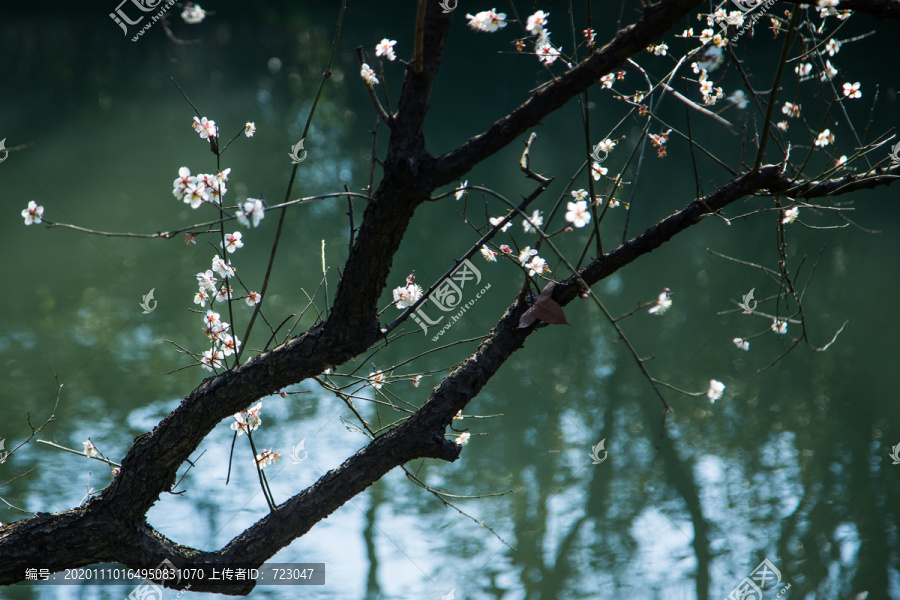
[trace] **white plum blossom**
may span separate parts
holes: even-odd
[[[222,278],[227,279],[235,275],[235,270],[233,266],[218,255],[215,255],[212,260],[212,270]]]
[[[364,63],[361,68],[360,75],[369,86],[377,85],[379,81],[375,73],[368,64]]]
[[[549,13],[545,13],[543,10],[539,10],[529,16],[526,22],[526,28],[532,35],[537,35],[547,26]]]
[[[535,47],[535,53],[543,64],[550,66],[560,55],[560,50],[552,46],[548,41]]]
[[[367,380],[370,385],[376,390],[381,389],[385,381],[385,376],[383,372],[373,372],[368,375]]]
[[[543,224],[543,217],[539,210],[534,210],[530,218],[523,219],[522,225],[525,233],[536,233],[536,227],[541,227]]]
[[[185,204],[190,204],[193,209],[197,209],[204,202],[209,202],[209,195],[204,184],[200,182],[192,182],[186,187],[183,198]]]
[[[225,334],[220,337],[221,346],[224,356],[230,356],[234,354],[240,349],[241,341],[229,334]]]
[[[733,339],[733,342],[737,348],[745,351],[749,351],[749,342],[742,338],[738,337]]]
[[[40,224],[42,221],[42,217],[45,207],[37,205],[35,201],[29,201],[27,208],[22,210],[21,214],[24,219],[26,227],[32,224]]]
[[[530,262],[523,266],[529,270],[529,276],[539,275],[550,271],[550,270],[546,263],[545,259],[541,258],[537,256],[533,256]]]
[[[221,314],[212,310],[208,310],[204,318],[205,323],[207,326],[215,328],[221,324]]]
[[[598,181],[601,177],[606,175],[608,173],[608,169],[602,166],[597,162],[592,162],[592,176],[595,181]]]
[[[796,74],[800,75],[800,77],[806,77],[811,73],[812,69],[812,63],[799,63],[794,70]]]
[[[467,445],[468,442],[470,437],[470,433],[466,432],[462,432],[458,437],[456,441],[456,444],[463,446]]]
[[[200,305],[201,308],[204,307],[206,302],[209,301],[209,295],[204,289],[200,289],[194,296],[194,303]]]
[[[783,211],[783,217],[781,223],[784,224],[789,224],[795,221],[799,214],[799,207],[794,207],[790,208]]]
[[[583,228],[591,219],[591,214],[587,208],[587,202],[583,200],[579,200],[575,202],[567,202],[567,212],[565,216],[566,221],[570,222],[577,228]]]
[[[221,205],[223,197],[227,191],[225,184],[220,182],[214,181],[214,183],[207,188],[208,190],[209,201],[218,205]]]
[[[498,254],[489,248],[485,247],[480,247],[480,251],[484,259],[489,262],[497,262],[496,256]]]
[[[788,127],[788,125],[787,121],[779,121],[776,125],[776,127],[782,131],[787,131]]]
[[[247,227],[251,225],[252,220],[252,227],[258,227],[259,223],[264,217],[264,208],[261,200],[257,199],[248,199],[243,205],[241,209],[236,212],[236,217],[241,224]]]
[[[663,315],[672,305],[671,292],[670,288],[665,288],[659,295],[655,303],[648,311],[651,314]]]
[[[224,285],[216,291],[216,296],[215,298],[216,302],[220,303],[231,299],[233,290],[230,286]]]
[[[773,322],[770,328],[776,333],[782,335],[786,334],[787,330],[787,322],[784,320],[780,320],[776,318],[773,318]]]
[[[468,192],[467,189],[468,184],[468,180],[464,180],[466,181],[462,182],[455,192],[455,198],[458,202],[463,196],[466,196]]]
[[[723,383],[717,380],[713,379],[709,383],[709,389],[708,387],[707,395],[711,403],[715,403],[715,401],[721,398],[726,387]]]
[[[570,192],[572,196],[576,201],[583,200],[587,201],[589,198],[589,193],[584,189],[580,189],[578,190],[574,190]]]
[[[173,183],[173,195],[178,199],[182,199],[189,184],[196,184],[197,178],[191,175],[188,167],[181,167],[178,172],[178,178],[175,179]]]
[[[818,134],[815,145],[819,147],[824,147],[834,142],[835,135],[830,132],[830,129],[826,129]]]
[[[390,61],[394,61],[396,58],[393,47],[398,42],[395,40],[391,40],[384,38],[376,46],[376,56],[379,57],[383,56]]]
[[[410,282],[405,286],[398,287],[393,290],[393,294],[394,302],[398,309],[405,309],[417,302],[423,296],[423,290],[419,285]]]
[[[745,20],[743,15],[744,13],[740,11],[736,10],[737,11],[730,11],[724,21],[729,25],[739,28],[743,25]]]
[[[663,43],[655,46],[651,44],[648,48],[648,50],[653,52],[654,55],[661,56],[666,56],[668,48],[667,44]]]
[[[205,272],[198,273],[196,276],[200,290],[212,293],[215,293],[217,280],[214,276],[214,271],[208,270]]]
[[[473,30],[487,32],[495,32],[507,26],[506,17],[506,13],[497,13],[493,7],[490,11],[484,11],[480,12],[475,15],[467,14],[468,24]]]
[[[782,113],[792,118],[796,118],[800,116],[801,108],[799,104],[794,104],[787,101],[782,108]]]
[[[490,217],[489,221],[492,226],[498,226],[506,217]],[[500,230],[500,232],[505,232],[513,225],[512,220],[509,220]]]
[[[615,74],[610,73],[600,78],[601,84],[602,82],[602,87],[607,89],[611,89],[615,80]]]
[[[738,89],[726,98],[729,101],[740,109],[746,109],[748,102],[747,96],[743,90]]]
[[[245,301],[248,306],[253,306],[260,303],[262,298],[261,294],[251,290],[245,300]]]
[[[838,70],[830,63],[830,60],[826,59],[825,71],[821,74],[820,79],[822,81],[830,80],[834,78],[838,74]]]
[[[607,138],[598,143],[596,147],[601,151],[608,153],[610,151],[616,146],[616,142],[612,141],[611,139]]]
[[[847,97],[852,99],[856,99],[861,98],[861,93],[859,90],[860,86],[860,82],[856,82],[852,84],[850,83],[843,83],[843,95]]]
[[[99,453],[89,438],[87,441],[83,442],[84,454],[89,457],[99,457]]]
[[[826,44],[825,49],[829,56],[833,56],[839,52],[842,43],[832,38]]]
[[[244,127],[244,133],[246,137],[250,138],[255,134],[256,130],[255,122],[247,122]]]
[[[521,250],[518,258],[520,265],[524,266],[530,261],[532,257],[537,255],[538,251],[530,248],[530,246],[526,246],[525,248]]]
[[[824,18],[829,15],[837,15],[836,9],[839,4],[839,0],[818,0],[817,7],[820,13],[820,17]]]
[[[195,116],[193,119],[193,123],[192,127],[199,133],[201,138],[206,139],[212,137],[217,137],[217,130],[215,122],[207,119],[207,117],[203,117],[199,119]]]
[[[234,253],[236,249],[242,248],[244,244],[241,239],[243,234],[239,232],[235,232],[225,236],[224,242],[222,244],[225,250],[230,253]]]
[[[206,11],[200,7],[201,6],[192,2],[187,2],[184,9],[181,14],[182,19],[188,24],[198,24],[204,20],[206,16]]]
[[[214,371],[215,368],[221,368],[223,365],[222,360],[224,359],[224,355],[220,349],[214,347],[209,350],[203,352],[201,363],[204,368],[209,371]]]

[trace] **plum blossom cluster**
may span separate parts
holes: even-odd
[[[231,325],[221,319],[221,314],[210,309],[204,314],[204,332],[211,344],[211,348],[203,352],[201,363],[206,370],[213,371],[224,366],[224,358],[239,353],[241,341],[231,333]],[[235,276],[236,272],[232,264],[217,254],[213,257],[211,269],[196,274],[198,289],[194,297],[194,303],[204,307],[206,303],[232,301],[233,291],[229,281]],[[240,232],[225,235],[224,250],[231,253],[243,246]],[[250,291],[244,299],[247,305],[252,307],[260,302],[262,298],[258,292]]]
[[[667,143],[668,137],[672,130],[669,129],[659,134],[649,134],[649,137],[653,145],[657,150],[658,157],[662,158],[667,156],[665,144]]]
[[[263,450],[262,452],[256,455],[256,461],[259,468],[262,469],[269,465],[280,460],[281,454],[272,450]]]
[[[526,19],[525,28],[533,38],[533,50],[540,62],[547,66],[551,65],[560,57],[562,48],[554,46],[550,40],[550,32],[547,28],[549,23],[549,13],[542,10],[537,10]],[[505,13],[499,13],[493,8],[490,10],[466,15],[469,27],[476,31],[492,33],[504,28],[508,24]],[[593,44],[595,33],[591,30],[585,30],[584,33],[589,45]],[[515,42],[517,50],[522,51],[525,47],[525,41],[520,39]]]
[[[191,175],[189,167],[181,167],[178,172],[178,176],[173,183],[173,194],[177,200],[181,200],[195,209],[199,208],[203,203],[211,203],[221,206],[223,198],[227,191],[226,183],[231,170],[228,168],[215,174],[205,174]]]
[[[712,81],[708,79],[707,72],[705,69],[701,69],[699,79],[701,96],[705,105],[714,105],[725,96],[722,87],[716,87],[714,90]]]
[[[258,428],[262,422],[260,415],[262,402],[260,401],[254,406],[233,415],[235,422],[231,424],[231,429],[235,430],[239,436],[243,434],[248,434]]]
[[[529,276],[542,275],[551,271],[546,262],[546,260],[538,256],[538,251],[527,246],[519,252],[519,264],[528,271]]]

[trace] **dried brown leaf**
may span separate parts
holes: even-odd
[[[537,298],[532,306],[520,317],[519,328],[526,328],[532,325],[535,321],[540,320],[550,324],[564,324],[568,325],[563,309],[551,296],[556,283],[551,281],[542,291]]]

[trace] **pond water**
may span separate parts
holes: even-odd
[[[765,559],[781,573],[765,598],[900,598],[897,534],[900,467],[888,455],[900,439],[900,417],[894,376],[900,320],[890,300],[898,296],[899,218],[897,186],[853,194],[853,221],[863,228],[824,228],[841,223],[829,213],[807,210],[789,227],[788,262],[801,285],[812,275],[804,304],[812,343],[822,347],[848,321],[837,341],[824,353],[802,345],[779,361],[800,326],[780,336],[769,331],[770,320],[742,314],[734,304],[752,289],[761,301],[778,290],[763,272],[720,256],[777,267],[776,211],[727,223],[711,218],[594,287],[610,314],[621,316],[670,287],[674,304],[662,317],[641,310],[620,323],[655,378],[691,392],[705,391],[711,378],[727,386],[719,402],[663,391],[672,408],[662,431],[662,405],[603,315],[587,300],[566,307],[569,326],[550,326],[532,335],[455,424],[473,435],[458,461],[406,465],[426,485],[460,496],[451,509],[396,469],[276,555],[272,562],[325,562],[326,586],[256,588],[253,598],[439,598],[595,598],[724,598]],[[231,138],[249,120],[259,128],[252,140],[240,136],[223,158],[233,199],[283,200],[292,165],[286,155],[300,137],[328,56],[339,2],[268,3],[263,8],[221,1],[206,22],[189,28],[176,18],[173,28],[199,45],[170,45],[157,24],[133,43],[107,17],[114,4],[76,11],[69,4],[1,9],[6,63],[0,115],[7,147],[34,142],[0,164],[5,254],[0,273],[10,292],[0,298],[1,438],[10,449],[50,415],[58,398],[54,372],[63,384],[54,418],[36,437],[80,450],[87,439],[116,461],[206,376],[178,347],[198,353],[207,347],[192,300],[196,273],[209,268],[210,244],[97,236],[60,228],[24,227],[18,215],[30,199],[44,206],[47,219],[104,231],[151,233],[213,219],[174,199],[170,185],[183,165],[194,173],[215,171],[215,158],[190,127],[193,111],[175,84]],[[411,55],[413,12],[405,2],[349,6],[333,71],[316,114],[291,198],[366,187],[375,115],[358,75],[357,44],[371,54],[382,37],[396,38],[399,57]],[[509,40],[468,31],[462,14],[488,8],[466,5],[454,19],[426,130],[429,152],[440,153],[459,145],[527,98],[528,90],[547,78],[532,56],[517,56]],[[174,541],[203,550],[218,549],[267,512],[244,437],[236,445],[230,483],[225,485],[233,434],[226,421],[202,443],[177,495],[164,495],[147,516],[151,524]],[[285,456],[266,470],[277,503],[299,492],[367,443],[347,406],[309,382],[263,400],[263,424],[253,439]],[[348,244],[347,201],[326,198],[290,211],[265,305],[273,325],[303,309],[320,284],[323,250],[333,294]],[[389,287],[401,286],[412,270],[423,287],[432,284],[477,238],[462,212],[479,225],[503,206],[473,190],[463,203],[448,199],[420,207],[393,265]],[[109,469],[99,463],[32,442],[0,467],[0,482],[32,470],[0,490],[5,501],[33,512],[67,510],[110,482]],[[648,149],[639,178],[631,169],[629,238],[693,200],[696,191],[687,143],[672,142],[664,160]],[[868,60],[869,55],[893,56],[897,24],[885,23],[877,35],[841,50],[840,62],[878,103],[849,105],[855,124],[868,124],[871,137],[897,127],[896,74]],[[572,102],[537,127],[532,167],[557,179],[535,207],[548,212],[584,158],[584,140],[578,106]],[[500,316],[522,287],[521,270],[473,259],[489,289],[440,343],[479,337]],[[401,380],[386,386],[395,402],[420,405],[443,374],[475,348],[471,342],[426,355],[392,374],[426,373],[419,388]],[[514,200],[534,189],[517,168],[522,146],[515,143],[465,177]],[[244,283],[259,290],[278,219],[272,211],[257,229],[243,230],[245,246],[232,257]],[[339,370],[364,376],[436,347],[410,323],[414,335]],[[0,589],[3,598],[124,598],[131,587],[18,585]],[[740,46],[764,90],[782,42],[765,35]],[[697,138],[732,166],[740,162],[740,141],[691,114]],[[592,126],[601,137],[618,121],[622,105],[597,88],[591,91]],[[622,239],[626,212],[620,206],[602,222],[606,250]],[[621,168],[640,131],[635,124],[616,131],[625,137],[604,165]],[[404,414],[359,401],[365,414],[383,427]],[[395,106],[404,69],[387,63],[384,81]],[[700,157],[703,193],[728,178]],[[746,199],[725,211],[730,217],[773,206],[768,199]],[[685,106],[674,102],[659,114],[683,124]],[[558,244],[576,257],[583,239],[573,234]],[[238,302],[233,318],[242,332],[251,312]],[[146,315],[138,305],[151,288],[158,307]],[[260,323],[247,348],[260,348],[268,337]],[[864,17],[847,27],[854,35],[876,27]],[[849,129],[836,129],[843,152],[851,153]],[[516,221],[513,231],[520,246],[534,243]],[[605,459],[593,465],[592,449],[603,439]],[[23,513],[3,507],[0,522],[20,519]],[[731,107],[722,115],[741,125],[744,113]],[[758,335],[744,353],[731,340]],[[385,291],[386,322],[399,314]],[[315,322],[312,309],[300,319],[296,332]],[[616,24],[604,22],[597,39],[608,39]],[[741,86],[740,76],[731,70],[725,85]],[[565,276],[565,266],[550,260],[554,275]],[[370,399],[372,388],[350,387]]]

